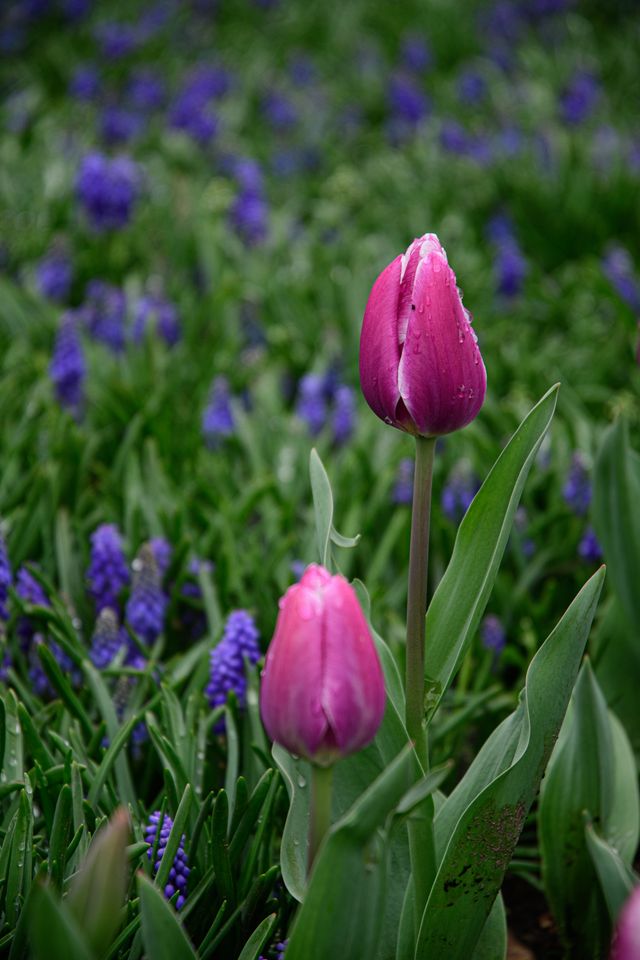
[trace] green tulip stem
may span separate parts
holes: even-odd
[[[314,764],[312,767],[311,802],[309,829],[308,868],[306,872],[310,875],[317,853],[323,839],[331,824],[331,805],[333,766],[322,767]]]
[[[417,436],[416,441],[416,454],[413,495],[407,607],[406,668],[406,726],[410,739],[414,742],[417,758],[425,774],[429,768],[428,742],[425,721],[425,649],[429,538],[432,486],[435,446],[435,439]],[[408,821],[409,844],[414,888],[414,916],[416,932],[419,927],[423,912],[436,871],[433,819],[434,810],[432,797],[427,797]]]

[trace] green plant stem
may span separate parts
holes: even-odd
[[[425,680],[424,673],[429,538],[432,483],[435,447],[435,438],[416,437],[416,455],[412,512],[407,609],[406,669],[406,727],[415,748],[418,761],[425,774],[429,768],[428,743],[424,715]],[[416,934],[419,928],[425,904],[435,876],[436,868],[433,820],[434,810],[433,799],[428,796],[407,822],[414,891],[414,918]]]
[[[312,769],[311,798],[308,862],[307,872],[310,874],[316,856],[321,843],[331,824],[331,797],[333,770],[333,766],[323,767],[313,764]]]

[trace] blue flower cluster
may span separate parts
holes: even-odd
[[[148,543],[141,547],[133,566],[134,574],[132,589],[126,607],[126,620],[139,638],[148,646],[152,645],[164,629],[164,619],[168,600],[162,589],[161,578],[152,548]]]
[[[524,281],[528,271],[527,263],[518,242],[512,222],[507,216],[499,214],[490,221],[487,233],[495,252],[494,266],[498,293],[507,298],[513,298],[521,292]]]
[[[73,270],[71,262],[67,256],[60,252],[54,250],[45,256],[38,264],[36,268],[36,282],[38,290],[42,296],[56,303],[63,303],[68,299],[73,275]]]
[[[76,180],[76,194],[91,227],[98,232],[121,229],[129,223],[140,191],[140,173],[135,163],[129,158],[125,156],[110,158],[98,152],[93,152],[83,157]]]
[[[157,810],[150,815],[148,824],[145,828],[144,840],[151,845],[147,852],[148,859],[152,860],[155,847],[155,858],[151,864],[154,876],[159,869],[169,838],[174,821],[167,815]],[[168,881],[164,888],[164,895],[166,899],[171,900],[177,895],[175,906],[178,911],[182,908],[186,900],[188,881],[190,870],[184,848],[185,838],[183,834],[170,871]]]
[[[232,166],[232,173],[238,186],[238,191],[229,211],[229,220],[234,229],[247,245],[254,246],[263,242],[267,237],[269,209],[264,190],[264,181],[260,167],[256,161],[240,157]]]
[[[56,338],[49,368],[49,373],[57,399],[62,406],[75,416],[80,416],[84,401],[84,384],[86,376],[86,366],[82,344],[79,334],[77,318],[70,312],[63,316]]]
[[[306,373],[299,382],[295,410],[297,416],[305,422],[312,436],[316,436],[322,431],[326,424],[330,423],[334,444],[341,445],[348,441],[352,435],[356,424],[356,408],[355,393],[351,387],[340,382],[334,370],[330,370],[326,374]]]
[[[5,537],[0,529],[0,621],[5,622],[9,619],[8,598],[9,600],[9,589],[12,584],[12,574]],[[0,622],[0,632],[3,626]]]
[[[213,448],[218,444],[221,439],[231,436],[235,430],[235,421],[232,408],[228,382],[225,377],[219,376],[212,381],[208,402],[205,408],[202,419],[202,430],[207,445]]]
[[[392,493],[392,501],[397,504],[402,505],[411,505],[413,499],[414,477],[414,461],[410,458],[403,458],[399,464],[395,482]]]
[[[102,524],[91,534],[91,550],[87,578],[90,594],[94,600],[97,613],[106,607],[115,611],[119,610],[119,596],[123,588],[129,584],[130,577],[129,568],[124,552],[122,538],[117,526],[110,524]]]
[[[106,669],[113,661],[122,648],[127,645],[127,635],[119,626],[116,613],[107,606],[100,610],[92,638],[90,653],[90,659],[98,669]]]
[[[502,622],[496,615],[489,614],[484,617],[481,627],[481,640],[484,647],[497,655],[501,653],[505,646],[506,642],[506,634]]]
[[[563,488],[563,496],[566,503],[577,516],[585,516],[589,509],[592,493],[590,480],[584,457],[581,453],[577,452],[573,455],[570,469]]]
[[[169,346],[173,346],[179,341],[181,333],[179,316],[176,306],[168,300],[158,295],[146,295],[139,299],[135,307],[132,334],[133,340],[138,343],[142,341],[148,330],[156,331],[166,342]]]
[[[251,615],[246,610],[238,610],[231,613],[227,619],[222,638],[216,647],[211,651],[210,668],[210,678],[204,692],[212,709],[225,704],[229,692],[233,690],[241,708],[246,704],[246,690],[247,682],[245,668],[245,661],[252,665],[258,661],[261,655],[259,644],[259,633]],[[221,721],[216,728],[219,733],[224,729],[224,721]]]
[[[450,521],[457,523],[462,520],[480,486],[479,481],[470,468],[465,462],[459,462],[451,471],[441,495],[441,504],[444,514]]]

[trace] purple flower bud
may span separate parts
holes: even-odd
[[[205,440],[210,447],[214,447],[221,438],[231,436],[235,431],[235,422],[230,400],[228,383],[225,377],[216,377],[212,384],[208,402],[203,414],[202,427]]]
[[[9,618],[8,601],[9,597],[9,589],[12,584],[12,575],[5,536],[0,528],[0,621],[7,621]],[[3,627],[0,623],[0,633]]]
[[[636,314],[640,315],[640,282],[635,272],[631,256],[627,250],[619,246],[610,247],[601,263],[605,275],[616,291],[618,295]]]
[[[43,588],[26,567],[21,567],[18,571],[16,576],[15,589],[18,596],[27,603],[36,606],[51,606]],[[33,624],[27,616],[23,616],[18,620],[17,633],[23,650],[29,646],[35,634],[35,629]]]
[[[128,565],[124,554],[121,534],[114,524],[102,524],[91,534],[91,549],[90,562],[87,572],[89,591],[94,601],[98,613],[106,607],[118,611],[118,599],[121,591],[129,582],[130,577]]]
[[[389,105],[391,116],[411,128],[415,127],[429,114],[430,106],[428,99],[411,76],[401,73],[396,73],[391,78],[389,88]]]
[[[72,76],[69,87],[69,92],[71,96],[82,101],[91,101],[96,99],[100,91],[100,76],[96,67],[91,64],[85,64],[76,68]]]
[[[274,636],[268,649],[262,681],[260,698],[262,719],[270,737],[290,751],[322,765],[330,764],[340,757],[359,750],[373,739],[381,722],[385,707],[385,685],[377,651],[354,590],[342,576],[333,576],[323,567],[311,564],[298,584],[291,586],[281,600]]]
[[[578,546],[578,553],[581,559],[587,563],[597,563],[602,559],[603,553],[593,528],[588,527],[583,536]]]
[[[150,328],[158,333],[166,342],[169,346],[173,346],[180,340],[180,322],[177,309],[173,303],[158,296],[148,295],[141,298],[136,305],[134,312],[134,320],[132,333],[134,341],[139,343],[143,340],[146,331]]]
[[[49,374],[54,387],[56,396],[61,406],[76,416],[80,414],[83,405],[86,368],[82,344],[79,336],[77,318],[73,313],[67,313],[62,319],[56,338],[52,357],[49,367]]]
[[[99,669],[104,669],[110,665],[122,648],[128,646],[128,639],[125,631],[120,628],[117,617],[113,610],[105,606],[100,612],[95,626],[90,653],[90,658],[93,664]]]
[[[94,339],[107,345],[115,352],[120,352],[124,349],[125,339],[126,301],[124,292],[117,287],[100,280],[92,280],[87,286],[87,297],[81,311],[87,330]]]
[[[163,80],[156,72],[148,68],[139,68],[132,72],[127,88],[127,97],[133,108],[143,111],[150,111],[161,108],[166,98],[166,88]]]
[[[467,68],[460,73],[457,84],[457,88],[459,99],[464,103],[471,105],[477,105],[483,101],[486,95],[487,89],[486,81],[482,75],[472,68]]]
[[[501,653],[506,643],[506,634],[501,621],[496,615],[489,614],[483,618],[481,629],[481,637],[482,643],[485,649],[493,651],[497,656]]]
[[[101,135],[106,144],[110,145],[125,144],[140,134],[143,126],[143,120],[139,115],[125,108],[114,105],[107,105],[102,112],[100,125]]]
[[[122,22],[110,21],[98,25],[95,30],[95,36],[101,48],[102,55],[108,62],[122,59],[129,55],[138,44],[135,29],[131,24]]]
[[[149,544],[144,544],[141,548],[133,565],[134,575],[131,593],[126,608],[126,620],[139,638],[148,646],[154,643],[163,630],[167,599],[161,588],[161,579],[152,548]]]
[[[334,404],[332,414],[332,423],[334,440],[337,445],[341,445],[349,440],[355,428],[356,412],[355,392],[350,386],[340,385],[335,392]]]
[[[150,544],[159,573],[161,578],[164,578],[170,565],[173,549],[170,543],[164,537],[157,537],[150,540]]]
[[[466,463],[461,462],[453,468],[443,489],[441,496],[441,505],[445,516],[454,523],[459,523],[466,513],[480,486],[478,480]]]
[[[425,38],[418,34],[413,33],[411,34],[406,34],[402,40],[400,51],[400,65],[415,73],[423,73],[432,65],[433,57],[431,49]]]
[[[72,278],[72,266],[70,260],[60,252],[53,251],[43,258],[36,267],[36,279],[38,290],[41,295],[57,303],[63,303],[68,299]]]
[[[573,454],[571,466],[563,488],[563,496],[566,503],[576,515],[583,516],[587,514],[591,500],[591,483],[584,458],[581,453],[577,452]]]
[[[610,960],[640,960],[640,886],[636,886],[625,902],[619,915],[612,944]]]
[[[473,420],[482,406],[486,390],[486,372],[471,324],[471,315],[463,306],[455,275],[436,236],[430,233],[414,241],[403,256],[398,256],[378,277],[367,302],[360,339],[360,379],[365,399],[376,414],[387,423],[413,434],[433,436],[458,430]]]
[[[411,505],[413,499],[414,477],[414,461],[410,458],[404,458],[399,465],[392,494],[392,501],[397,504],[402,505]]]
[[[268,216],[269,210],[268,205],[264,197],[257,195],[252,191],[241,191],[236,197],[231,206],[229,213],[229,217],[231,224],[244,241],[250,246],[255,246],[265,241],[268,231]]]
[[[76,180],[76,193],[91,225],[96,231],[115,230],[123,228],[130,221],[139,190],[139,172],[135,163],[126,156],[111,158],[95,152],[87,155],[82,160]]]
[[[314,373],[307,373],[301,379],[299,385],[295,411],[297,416],[306,423],[312,436],[318,435],[326,423],[327,415],[327,407],[325,385],[325,378],[321,375]]]
[[[561,96],[560,103],[562,117],[567,124],[578,125],[588,118],[595,108],[600,95],[600,87],[594,75],[587,71],[580,71],[575,74]]]
[[[148,859],[152,860],[155,846],[155,858],[152,864],[152,872],[154,876],[159,869],[169,838],[174,821],[166,814],[162,815],[161,811],[155,811],[150,815],[148,824],[145,828],[144,835],[145,841],[151,845],[147,852]],[[175,905],[177,910],[181,909],[184,904],[187,894],[188,879],[190,871],[186,854],[184,850],[185,838],[183,834],[170,873],[169,883],[164,887],[164,896],[170,900],[178,891],[178,895]]]
[[[245,661],[252,665],[256,663],[261,655],[259,644],[259,633],[252,617],[247,611],[238,610],[231,613],[227,619],[222,638],[211,653],[210,666],[210,678],[204,692],[212,709],[225,704],[229,692],[233,691],[241,708],[246,705],[246,689],[247,683]],[[220,720],[216,728],[217,733],[224,731],[224,720]]]

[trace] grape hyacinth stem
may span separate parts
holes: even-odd
[[[406,670],[406,726],[410,739],[414,742],[417,758],[425,774],[429,768],[427,733],[424,718],[425,680],[424,676],[429,538],[432,484],[435,447],[435,437],[417,437],[410,548],[407,609]],[[429,796],[421,805],[416,817],[408,821],[409,844],[414,887],[416,932],[419,927],[423,911],[435,874],[435,853],[433,823],[433,800]]]
[[[317,853],[323,839],[331,824],[331,797],[333,770],[333,766],[323,767],[313,763],[312,767],[311,804],[309,830],[308,873],[310,875]]]

